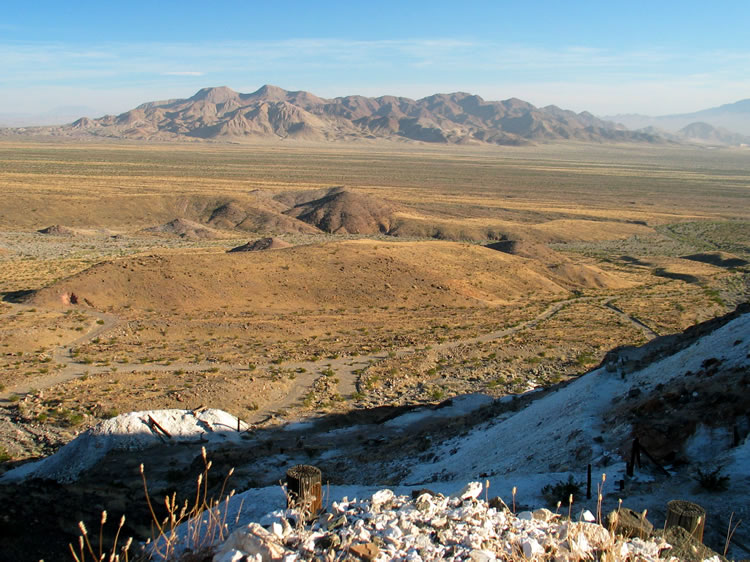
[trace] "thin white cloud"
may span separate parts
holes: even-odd
[[[0,74],[3,86],[0,90],[0,102],[23,111],[37,111],[84,97],[99,98],[98,108],[109,98],[114,108],[126,109],[145,101],[172,96],[188,96],[201,87],[224,84],[237,89],[246,84],[260,85],[268,81],[290,89],[304,89],[328,97],[357,93],[419,97],[437,92],[468,91],[492,100],[518,96],[538,105],[554,104],[575,109],[611,113],[631,111],[655,113],[699,109],[709,99],[724,103],[749,96],[746,81],[739,79],[750,62],[750,52],[712,51],[679,52],[663,48],[643,48],[626,52],[574,44],[554,49],[526,45],[447,38],[362,41],[323,38],[270,41],[233,41],[205,43],[105,43],[81,47],[60,43],[0,42]],[[210,68],[213,84],[204,84],[205,71],[164,69]],[[53,100],[54,92],[67,98]],[[36,92],[31,98],[20,93]]]

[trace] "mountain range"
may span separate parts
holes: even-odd
[[[486,101],[479,96],[461,92],[433,95],[417,100],[397,96],[365,97],[356,95],[325,99],[305,91],[290,91],[266,84],[255,92],[243,94],[226,87],[203,88],[189,98],[149,102],[118,115],[107,115],[94,119],[83,117],[67,125],[6,129],[3,134],[114,138],[141,140],[197,140],[238,141],[295,139],[313,141],[369,141],[379,139],[450,144],[520,145],[554,141],[680,143],[719,145],[750,145],[750,115],[750,99],[690,114],[655,117],[630,114],[599,118],[586,111],[578,113],[551,105],[540,108],[516,98],[499,101]]]
[[[108,115],[97,119],[81,118],[69,125],[35,129],[34,133],[61,136],[91,136],[151,140],[193,139],[297,139],[317,141],[386,139],[461,144],[488,143],[502,145],[515,145],[567,139],[598,142],[609,141],[663,142],[662,138],[647,132],[635,132],[597,118],[588,112],[577,113],[552,106],[540,108],[516,98],[500,101],[485,101],[479,96],[466,93],[437,94],[417,100],[402,97],[386,96],[374,98],[351,96],[324,99],[304,91],[288,91],[267,84],[251,94],[238,93],[227,87],[204,88],[191,97],[146,103],[119,115]]]
[[[704,123],[719,129],[725,129],[734,133],[750,137],[750,98],[731,103],[691,113],[668,115],[656,117],[638,114],[621,114],[608,116],[601,118],[621,124],[630,129],[640,129],[648,127],[652,127],[663,130],[669,133],[676,133],[681,129],[695,123]]]

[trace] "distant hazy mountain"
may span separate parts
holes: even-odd
[[[603,117],[603,119],[619,123],[631,129],[641,129],[647,127],[655,127],[673,133],[696,122],[700,122],[725,129],[734,133],[750,136],[750,99],[745,99],[737,102],[692,113],[670,115],[654,117],[636,114],[623,114]]]
[[[372,98],[353,96],[325,99],[303,91],[288,91],[268,85],[250,94],[238,93],[226,87],[204,88],[190,98],[145,103],[120,115],[108,115],[97,119],[81,118],[69,125],[24,131],[59,136],[90,136],[139,139],[263,139],[352,140],[373,139],[410,140],[440,143],[485,143],[512,145],[567,139],[585,141],[630,141],[663,142],[661,137],[643,132],[633,132],[597,118],[587,112],[577,113],[552,106],[539,108],[516,98],[500,101],[485,101],[481,97],[465,93],[437,94],[419,100],[390,96]]]
[[[716,127],[704,122],[695,122],[679,130],[677,136],[686,142],[716,144],[733,145],[750,144],[750,137],[732,132],[722,127]]]

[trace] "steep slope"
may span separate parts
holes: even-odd
[[[748,352],[750,328],[750,307],[744,305],[735,312],[690,328],[684,333],[657,338],[644,346],[620,348],[609,353],[601,367],[534,400],[523,409],[507,408],[463,436],[435,445],[423,457],[431,460],[414,464],[404,484],[421,485],[438,480],[465,480],[488,474],[511,485],[518,484],[520,494],[534,493],[533,488],[553,473],[581,473],[589,463],[596,472],[606,472],[608,488],[620,479],[628,480],[625,474],[634,438],[639,438],[641,446],[648,454],[636,469],[635,484],[640,472],[648,483],[659,473],[666,493],[688,496],[694,484],[693,478],[695,467],[724,463],[731,464],[737,454],[747,454],[750,430],[746,414],[750,405],[750,356]],[[739,464],[732,468],[733,495],[711,501],[704,493],[699,501],[727,505],[727,499],[738,499],[750,489],[746,468]],[[654,489],[648,486],[643,494],[654,495]],[[488,443],[499,443],[502,447],[488,447]],[[638,490],[632,485],[631,496]]]
[[[437,143],[485,143],[512,145],[561,140],[662,142],[659,137],[648,133],[636,133],[601,120],[586,112],[578,114],[552,106],[540,108],[514,98],[503,101],[485,101],[481,97],[467,93],[437,94],[419,100],[390,96],[371,98],[356,96],[323,99],[304,91],[290,92],[274,86],[267,85],[250,94],[240,94],[226,87],[204,88],[190,98],[146,103],[117,116],[108,115],[97,119],[82,118],[67,126],[36,129],[35,133],[75,136],[86,135],[140,139],[239,139],[362,140],[379,138]]]

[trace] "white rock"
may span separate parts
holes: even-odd
[[[496,561],[496,557],[494,553],[486,550],[473,550],[470,554],[470,560],[473,562],[492,562]]]
[[[234,531],[218,551],[216,557],[225,556],[227,552],[235,550],[240,551],[247,555],[253,556],[258,555],[263,562],[281,559],[287,552],[285,548],[277,542],[278,538],[257,523],[251,523],[246,526]]]
[[[526,538],[522,540],[522,546],[523,552],[525,557],[529,559],[533,558],[533,557],[544,553],[544,549],[535,539],[531,538]]]
[[[600,525],[593,523],[580,522],[580,523],[575,524],[576,531],[583,534],[586,538],[588,542],[596,547],[600,547],[609,544],[611,540],[610,533],[605,528]]]
[[[373,509],[377,509],[382,505],[394,499],[395,495],[390,489],[384,489],[377,492],[372,496],[371,500],[371,504]]]
[[[483,484],[480,482],[470,482],[465,486],[457,493],[452,495],[451,497],[461,499],[459,500],[476,499],[480,495],[483,489]]]
[[[540,521],[547,522],[551,521],[559,516],[555,514],[549,510],[545,508],[541,508],[533,511],[533,518]]]
[[[396,524],[390,526],[383,532],[383,536],[388,540],[395,542],[403,536],[403,532],[401,530]]]
[[[584,533],[580,531],[576,536],[569,535],[567,540],[569,549],[575,557],[587,558],[588,554],[591,549],[590,545]]]
[[[582,513],[582,518],[587,522],[595,522],[596,520],[595,516],[588,510],[584,510]]]
[[[263,526],[267,527],[272,525],[275,522],[279,522],[285,519],[286,514],[286,510],[275,510],[275,511],[268,513],[260,518],[259,523]]]
[[[212,562],[239,562],[245,560],[245,553],[235,549],[232,549],[215,555]]]
[[[665,542],[620,538],[615,541],[605,528],[593,522],[561,522],[547,510],[519,513],[517,517],[509,512],[489,508],[483,501],[466,501],[459,498],[432,498],[433,509],[420,510],[415,507],[416,502],[385,489],[373,496],[381,509],[373,510],[370,501],[351,502],[345,511],[347,523],[330,532],[336,534],[342,545],[375,542],[380,546],[380,560],[469,560],[473,562],[494,562],[497,554],[502,558],[517,559],[520,549],[527,560],[547,559],[559,561],[590,559],[598,551],[609,560],[634,559],[657,562],[660,548],[668,548]],[[238,562],[245,559],[254,562],[294,562],[301,559],[324,559],[326,555],[316,544],[317,540],[330,533],[314,528],[292,528],[281,510],[268,517],[270,531],[256,524],[245,526],[240,537],[236,532],[216,551],[214,562]],[[432,542],[436,529],[440,529],[440,543]]]

